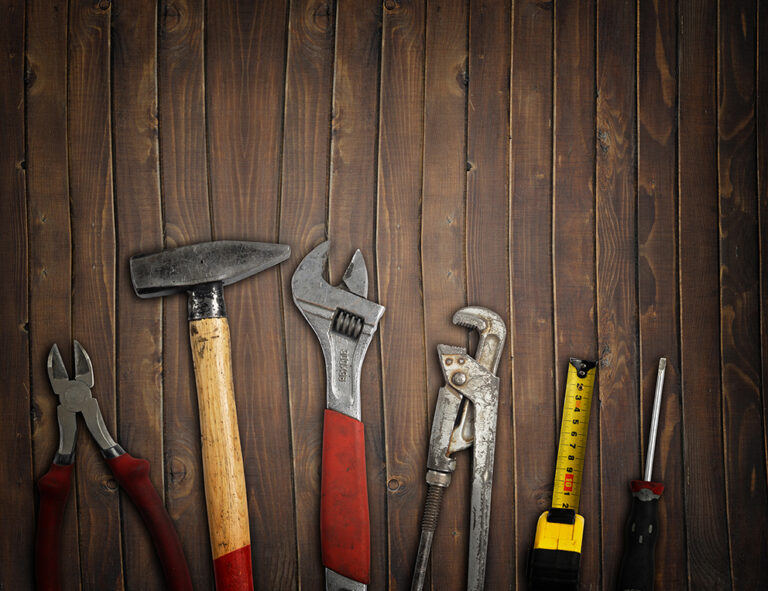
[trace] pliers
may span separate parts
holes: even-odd
[[[75,339],[74,344],[75,380],[70,379],[56,344],[52,346],[47,361],[47,372],[53,390],[59,397],[57,416],[60,431],[59,446],[50,469],[38,482],[40,493],[40,507],[35,546],[37,590],[61,590],[59,562],[60,531],[64,510],[70,492],[77,428],[77,412],[81,413],[90,432],[117,481],[129,495],[139,511],[148,529],[160,558],[168,588],[174,591],[187,591],[192,589],[191,578],[178,535],[160,497],[149,479],[149,461],[132,457],[112,439],[106,426],[97,401],[92,397],[91,390],[94,384],[92,363],[85,349]]]

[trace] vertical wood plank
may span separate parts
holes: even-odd
[[[376,216],[376,159],[379,67],[381,50],[381,1],[341,0],[337,3],[333,89],[328,233],[334,245],[329,255],[329,273],[335,280],[345,268],[356,248],[364,254],[369,280],[368,299],[381,301],[378,291],[375,242]],[[385,450],[381,376],[381,355],[378,336],[371,343],[363,365],[361,380],[361,411],[365,429],[366,460],[371,538],[371,591],[387,587],[387,531]]]
[[[513,17],[512,80],[510,103],[510,131],[512,139],[510,176],[511,192],[510,257],[512,301],[512,322],[510,332],[514,355],[513,392],[516,510],[514,527],[510,527],[516,541],[514,579],[519,587],[526,578],[526,561],[539,515],[550,507],[554,471],[557,428],[556,400],[562,398],[563,393],[555,392],[554,373],[552,257],[552,132],[553,18],[551,6],[531,1],[516,4]],[[486,229],[478,227],[477,239],[482,245]],[[477,247],[475,260],[483,256],[483,249]],[[475,78],[471,68],[471,87]],[[506,235],[498,230],[493,235]]]
[[[0,48],[3,58],[0,68],[0,82],[3,90],[0,94],[0,137],[4,138],[0,146],[0,219],[2,223],[0,247],[5,255],[3,269],[9,279],[0,301],[3,311],[0,321],[0,342],[3,351],[0,370],[9,386],[0,398],[0,412],[6,425],[0,430],[0,444],[3,450],[3,460],[0,464],[0,502],[5,509],[0,514],[0,528],[4,533],[0,542],[0,556],[5,557],[5,565],[15,565],[0,569],[0,588],[17,589],[33,587],[30,552],[33,547],[35,505],[34,500],[30,422],[30,356],[29,342],[27,212],[25,166],[25,108],[24,85],[25,13],[23,1],[5,0],[0,5]]]
[[[760,276],[761,354],[762,369],[761,374],[764,432],[764,449],[766,449],[766,470],[768,470],[768,182],[768,127],[765,123],[768,118],[768,104],[763,100],[758,100],[756,114],[757,148],[757,190],[759,209]],[[757,12],[757,61],[756,66],[757,82],[757,97],[768,96],[768,22],[768,9],[758,3]]]
[[[515,539],[521,535],[516,517],[516,506],[509,491],[514,490],[515,450],[513,436],[513,406],[510,375],[514,336],[510,305],[510,165],[510,109],[513,102],[510,96],[511,36],[512,15],[509,3],[499,0],[486,0],[469,4],[469,84],[467,126],[467,205],[466,232],[467,286],[467,303],[485,306],[499,314],[506,322],[508,339],[497,373],[500,379],[491,518],[485,584],[488,589],[512,588],[517,576],[524,574],[515,570]],[[544,67],[549,85],[551,72]],[[536,369],[546,374],[546,367]],[[546,5],[541,5],[542,13],[546,12]]]
[[[584,2],[556,2],[554,6],[554,118],[553,143],[553,260],[555,376],[556,425],[562,412],[569,359],[573,357],[589,360],[597,360],[597,340],[595,276],[595,91],[595,1]],[[582,482],[579,513],[586,518],[580,565],[580,580],[585,588],[598,589],[601,583],[599,432],[599,404],[594,404],[592,410]]]
[[[667,357],[667,366],[652,479],[663,482],[666,488],[659,509],[660,528],[656,558],[656,586],[684,587],[686,583],[684,484],[682,449],[681,400],[678,345],[677,236],[676,169],[677,43],[677,3],[639,2],[638,95],[638,265],[641,398],[641,426],[642,453],[646,454],[659,357]],[[641,478],[625,472],[627,480]]]
[[[601,466],[601,493],[603,586],[614,587],[623,541],[623,529],[629,507],[626,476],[617,466],[622,466],[633,474],[640,474],[640,456],[637,328],[638,324],[636,263],[637,248],[636,219],[637,211],[634,152],[636,143],[635,124],[636,6],[632,1],[606,2],[597,0],[597,110],[596,114],[597,148],[596,188],[597,276],[597,314],[600,360],[599,369],[599,407]]]
[[[110,126],[110,35],[111,5],[107,2],[96,4],[87,0],[70,3],[68,60],[68,115],[73,263],[72,312],[73,334],[89,353],[94,367],[95,386],[93,390],[110,433],[116,435],[115,363],[115,222],[113,206],[112,153]],[[83,587],[97,589],[123,589],[124,585],[117,485],[86,429],[80,429],[77,448],[76,472],[80,528],[80,548],[89,563],[83,565]]]
[[[25,99],[27,114],[27,189],[29,224],[29,300],[31,387],[33,409],[34,469],[36,480],[43,476],[49,468],[58,446],[59,430],[56,413],[58,398],[52,391],[46,371],[46,359],[52,344],[57,342],[67,368],[72,367],[71,286],[71,245],[69,202],[66,97],[67,73],[67,25],[68,3],[63,0],[57,2],[27,2],[27,93]],[[67,547],[76,548],[78,536],[77,509],[77,495],[71,494],[62,525],[61,540]],[[80,553],[72,552],[69,560],[61,561],[60,575],[63,588],[74,588],[80,585]]]
[[[426,374],[424,344],[424,315],[421,290],[422,274],[418,243],[422,176],[424,39],[425,15],[422,3],[391,0],[384,3],[382,38],[376,249],[380,302],[388,308],[380,324],[386,447],[389,578],[388,589],[410,589],[412,567],[418,544],[418,517],[425,494],[424,473],[426,450],[423,427],[426,422]]]
[[[162,356],[162,299],[140,300],[132,289],[128,260],[133,254],[160,251],[163,246],[162,219],[159,182],[156,60],[157,14],[155,1],[141,2],[114,1],[112,19],[112,88],[114,163],[114,184],[117,224],[117,345],[119,441],[130,454],[150,461],[150,479],[163,498],[164,494]],[[121,494],[126,587],[133,588],[150,584],[162,587],[164,579],[151,539],[138,512],[126,494]]]
[[[293,303],[291,285],[293,271],[304,256],[325,238],[327,211],[333,49],[334,31],[333,6],[324,0],[291,2],[290,11],[286,71],[279,240],[292,246],[291,258],[280,266],[284,321],[288,392],[290,401],[292,468],[294,485],[298,580],[299,588],[324,588],[324,578],[319,541],[320,472],[322,443],[323,411],[326,401],[324,363],[320,346],[312,330]]]
[[[428,447],[438,390],[445,383],[435,348],[439,344],[465,346],[469,343],[467,329],[451,324],[452,315],[467,303],[465,246],[466,210],[466,122],[468,67],[468,2],[429,1],[427,5],[425,55],[424,139],[421,238],[425,326],[425,346],[427,374],[426,423],[418,426],[422,432],[423,446]],[[463,589],[466,585],[470,515],[471,449],[454,455],[457,464],[450,486],[445,492],[432,551],[431,585],[433,589]]]
[[[207,11],[206,60],[210,179],[214,239],[245,239],[276,242],[278,235],[280,151],[284,104],[287,6],[279,2],[254,4],[245,1]],[[286,465],[292,451],[286,375],[273,369],[284,367],[284,344],[279,269],[273,268],[227,288],[227,306],[232,329],[232,360],[236,378],[235,389],[249,503],[254,578],[265,588],[294,588],[297,583],[297,541],[294,535],[295,523],[291,472]]]
[[[722,533],[727,531],[720,387],[718,243],[716,70],[712,67],[716,60],[717,4],[713,1],[680,4],[679,37],[679,97],[678,101],[679,133],[678,153],[679,165],[679,200],[680,368],[683,403],[686,542],[689,589],[730,588],[729,550]]]
[[[158,66],[159,149],[161,166],[160,176],[163,211],[164,246],[170,248],[211,239],[211,223],[209,215],[206,130],[205,126],[203,32],[204,6],[202,0],[162,0],[159,5]],[[162,340],[163,364],[163,420],[166,502],[169,512],[177,527],[188,562],[192,579],[198,588],[209,589],[214,586],[202,471],[199,418],[187,323],[187,299],[183,294],[163,299]]]
[[[768,586],[768,535],[763,527],[753,527],[754,523],[768,524],[768,508],[766,504],[765,447],[755,444],[763,438],[761,391],[761,361],[759,323],[759,257],[756,188],[755,82],[756,62],[756,2],[744,1],[719,3],[718,54],[718,148],[720,300],[721,377],[723,392],[723,426],[732,580],[735,588],[764,588]]]

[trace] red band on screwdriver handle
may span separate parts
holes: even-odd
[[[39,480],[38,485],[40,493],[40,503],[35,546],[36,587],[40,591],[57,591],[61,590],[59,557],[60,543],[60,535],[63,516],[71,487],[72,465],[59,465],[54,463],[46,474]]]
[[[630,482],[630,487],[633,494],[639,493],[643,489],[649,490],[654,496],[658,497],[662,495],[664,488],[664,483],[636,480]]]
[[[363,423],[341,413],[326,408],[324,418],[322,463],[321,522],[322,557],[324,566],[350,579],[368,584],[370,565],[370,530],[367,491]]]
[[[115,458],[109,458],[107,462],[120,486],[127,492],[139,511],[153,541],[163,569],[168,589],[175,591],[189,591],[193,589],[190,575],[179,537],[160,497],[149,479],[149,464],[147,460],[135,458],[126,453]]]

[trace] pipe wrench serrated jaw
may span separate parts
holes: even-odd
[[[292,294],[294,302],[317,336],[325,357],[327,382],[327,407],[360,420],[360,398],[359,381],[360,371],[365,354],[385,308],[366,298],[368,280],[364,258],[359,250],[354,254],[343,276],[343,286],[332,286],[323,276],[328,256],[329,240],[314,248],[299,264],[292,278]]]

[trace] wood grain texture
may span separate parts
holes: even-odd
[[[0,51],[3,58],[0,64],[0,82],[4,91],[0,94],[0,135],[3,139],[0,149],[0,215],[3,227],[0,237],[0,246],[4,255],[4,270],[10,279],[0,301],[2,307],[0,340],[3,354],[0,366],[8,385],[0,400],[0,410],[5,423],[0,435],[4,458],[0,463],[0,500],[5,508],[0,514],[0,529],[6,533],[0,541],[0,551],[6,564],[15,566],[0,569],[0,588],[29,588],[33,586],[32,559],[35,502],[34,498],[30,414],[31,410],[28,288],[28,243],[25,159],[24,89],[25,75],[24,50],[25,13],[23,2],[5,0],[0,5]]]
[[[46,359],[52,344],[57,342],[66,367],[72,367],[71,285],[72,255],[70,224],[66,101],[67,67],[67,2],[27,2],[27,86],[25,100],[27,119],[27,192],[29,247],[29,305],[33,448],[35,481],[44,475],[49,468],[58,446],[59,430],[56,413],[58,398],[52,391],[46,371]],[[77,495],[71,494],[61,530],[61,542],[68,548],[75,548],[78,540]],[[80,553],[73,552],[70,560],[61,561],[60,579],[64,588],[75,588],[80,583]]]
[[[468,4],[457,2],[428,2],[426,18],[423,175],[422,186],[421,253],[424,317],[432,320],[425,323],[425,347],[427,374],[427,419],[422,437],[428,443],[439,388],[445,384],[436,349],[438,343],[466,347],[469,343],[469,334],[465,328],[452,325],[451,318],[455,312],[467,304],[465,244],[466,214],[466,122],[468,67]],[[457,466],[443,498],[441,512],[432,550],[431,589],[464,589],[466,584],[470,515],[470,496],[466,494],[470,487],[472,449],[454,455]]]
[[[369,278],[368,298],[380,302],[377,281],[375,237],[376,221],[376,163],[379,65],[380,61],[382,4],[376,1],[341,0],[336,6],[335,40],[328,216],[328,234],[334,243],[329,256],[329,275],[335,281],[346,267],[355,250],[360,248],[365,260]],[[379,534],[387,529],[387,500],[380,342],[378,336],[372,340],[363,365],[361,379],[361,414],[364,423],[369,510],[371,529],[371,590],[387,588],[387,538]]]
[[[282,143],[286,66],[287,5],[283,3],[254,3],[245,1],[207,11],[206,77],[212,223],[214,239],[243,239],[277,242],[279,226],[280,147]],[[295,532],[295,513],[290,465],[291,437],[287,380],[284,370],[285,351],[279,269],[271,268],[250,279],[228,287],[226,294],[229,318],[232,324],[233,366],[237,376],[235,390],[246,465],[246,485],[248,490],[254,576],[264,588],[294,588],[297,583],[297,539],[285,532]]]
[[[768,472],[768,333],[766,329],[768,324],[768,244],[768,128],[765,124],[768,117],[768,103],[758,100],[756,107],[757,161],[757,187],[759,227],[760,295],[761,331],[761,389],[763,408],[764,435],[766,459],[766,469]],[[757,97],[768,96],[768,71],[765,66],[768,62],[768,9],[758,4],[757,47]]]
[[[424,73],[424,6],[417,2],[389,2],[384,5],[382,40],[376,235],[377,279],[380,301],[388,310],[381,320],[379,327],[384,403],[388,532],[387,537],[389,562],[388,589],[410,589],[412,569],[418,545],[419,516],[425,493],[424,472],[426,461],[426,370],[424,352],[424,315],[421,298],[422,271],[418,248],[422,164]]]
[[[282,306],[285,311],[286,361],[291,423],[292,469],[295,494],[297,562],[300,588],[323,588],[325,575],[320,553],[320,474],[324,409],[326,405],[324,362],[319,344],[312,330],[293,303],[291,285],[292,272],[305,255],[325,238],[329,165],[331,96],[334,29],[333,5],[323,1],[292,2],[290,7],[286,73],[281,188],[280,241],[292,245],[291,258],[280,267]],[[330,238],[335,248],[335,235]]]
[[[163,246],[170,248],[191,243],[211,240],[211,223],[209,211],[204,89],[204,13],[202,0],[160,2],[158,25],[158,86],[160,177],[163,213]],[[163,396],[166,503],[178,529],[193,581],[202,588],[212,588],[213,576],[203,482],[199,420],[187,324],[187,297],[181,295],[163,299],[162,341],[163,359]]]
[[[679,91],[678,106],[679,128],[679,199],[680,367],[683,404],[684,456],[686,469],[685,496],[687,571],[689,589],[718,589],[731,588],[728,544],[724,543],[722,532],[727,531],[721,402],[719,334],[719,279],[718,240],[716,71],[711,66],[716,61],[716,2],[701,2],[697,5],[681,4],[679,28]]]
[[[513,26],[514,36],[510,106],[510,131],[514,140],[510,157],[511,210],[510,249],[512,320],[510,335],[514,357],[512,391],[514,416],[516,516],[514,528],[516,543],[516,585],[521,586],[526,579],[526,549],[532,548],[537,518],[550,507],[559,419],[556,413],[557,399],[562,399],[564,392],[555,392],[554,374],[552,257],[552,142],[551,121],[553,96],[552,81],[553,16],[550,7],[536,2],[523,2],[515,6]]]
[[[675,155],[676,150],[677,22],[677,3],[639,2],[638,93],[638,284],[641,394],[641,450],[644,455],[649,445],[648,437],[659,358],[666,357],[667,365],[657,443],[657,450],[652,480],[664,482],[666,488],[659,510],[660,531],[658,543],[668,550],[656,554],[656,586],[684,587],[686,583],[684,480],[682,461],[682,430],[679,350],[678,265],[676,246],[678,242]],[[627,481],[641,478],[626,472]]]
[[[718,56],[718,125],[720,312],[721,379],[723,391],[723,427],[732,579],[736,588],[763,588],[768,586],[768,533],[763,530],[749,530],[750,522],[768,523],[767,489],[764,469],[766,457],[764,448],[755,444],[763,435],[761,392],[761,361],[759,325],[759,255],[756,189],[755,83],[756,7],[754,2],[719,3]]]
[[[493,0],[469,3],[469,80],[467,116],[467,210],[466,227],[467,303],[488,307],[501,316],[507,326],[508,341],[497,371],[500,381],[492,503],[487,566],[485,580],[487,588],[511,588],[516,578],[513,541],[521,533],[517,528],[516,497],[508,493],[514,489],[516,456],[513,432],[513,408],[510,371],[514,340],[510,300],[510,262],[512,243],[510,188],[510,106],[512,102],[510,89],[512,8],[505,2]]]
[[[159,179],[156,55],[156,7],[154,2],[117,2],[113,4],[112,29],[114,184],[117,223],[117,347],[119,442],[132,456],[149,460],[151,482],[164,499],[163,449],[162,330],[162,299],[142,301],[133,292],[127,259],[135,253],[160,251],[163,245],[162,220]],[[121,494],[121,502],[126,588],[133,588],[153,581],[155,586],[162,586],[163,574],[148,532],[136,508],[126,494]]]
[[[0,459],[0,524],[15,535],[0,541],[0,588],[32,587],[32,536],[37,498],[34,477],[47,470],[59,436],[44,360],[53,341],[71,364],[71,339],[79,339],[93,357],[97,398],[113,436],[135,455],[146,456],[182,539],[196,589],[214,588],[203,480],[199,420],[183,294],[143,303],[131,292],[126,260],[131,254],[222,238],[284,242],[294,247],[291,261],[226,289],[233,341],[233,371],[245,470],[256,588],[289,590],[322,587],[318,505],[324,366],[318,343],[292,303],[289,282],[298,260],[325,237],[332,241],[328,273],[335,284],[356,247],[363,251],[369,274],[369,297],[387,308],[363,365],[362,394],[371,530],[372,590],[410,586],[424,500],[424,469],[435,396],[442,379],[434,359],[437,342],[474,346],[475,339],[449,319],[465,303],[489,306],[508,321],[510,343],[502,364],[487,589],[527,588],[525,567],[535,520],[548,503],[568,356],[601,358],[581,506],[587,525],[582,554],[581,589],[613,588],[629,501],[627,480],[641,474],[658,356],[669,360],[654,474],[668,485],[662,500],[655,588],[746,589],[766,587],[768,512],[766,277],[766,19],[767,9],[756,0],[657,2],[466,0],[300,0],[273,2],[0,0],[0,102],[3,274],[5,395],[0,396],[3,453]],[[63,536],[65,589],[153,589],[162,587],[152,548],[87,434],[81,434]],[[432,557],[430,589],[461,589],[466,581],[470,451],[463,453],[443,507]]]
[[[95,4],[81,1],[71,3],[69,13],[68,74],[68,107],[70,203],[73,249],[72,319],[74,336],[89,353],[94,367],[94,391],[107,427],[116,435],[115,267],[116,245],[112,166],[110,96],[110,39],[111,7],[109,3]],[[80,429],[77,448],[76,486],[80,525],[80,552],[87,557],[82,566],[82,585],[88,589],[124,589],[124,578],[117,484],[85,429]]]
[[[596,127],[597,139],[596,196],[596,233],[597,255],[596,270],[598,334],[600,361],[598,368],[599,380],[599,429],[601,457],[602,541],[603,587],[614,588],[623,540],[623,527],[629,509],[626,476],[615,468],[620,465],[634,473],[640,473],[638,321],[636,261],[637,251],[637,202],[634,170],[636,133],[635,93],[636,39],[635,4],[628,2],[603,2],[597,1],[597,88]]]
[[[561,417],[570,357],[594,361],[598,359],[595,278],[595,91],[595,1],[585,2],[559,2],[554,5],[553,122],[553,243],[552,248],[553,268],[555,389],[556,417]],[[599,589],[601,581],[599,431],[599,404],[592,405],[580,498],[580,513],[586,519],[580,566],[582,588]]]

